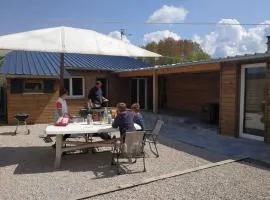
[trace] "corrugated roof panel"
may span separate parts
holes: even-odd
[[[23,67],[23,62],[22,64],[20,58],[19,60],[20,55],[16,53],[15,56],[15,63],[14,61],[15,69],[15,74],[18,73],[19,74],[23,74],[22,67],[23,69],[22,65]]]
[[[0,73],[16,75],[21,75],[44,76],[59,76],[60,68],[60,54],[56,53],[34,52],[17,51],[13,51],[6,55],[4,61],[0,70]],[[152,67],[152,65],[144,63],[142,61],[132,58],[128,57],[114,56],[94,55],[76,54],[65,54],[65,66],[69,69],[76,69],[99,70],[116,71],[120,70],[133,69],[138,69]],[[69,75],[65,70],[65,76]]]
[[[34,59],[35,65],[30,67],[35,67],[38,72],[37,76],[38,75],[41,76],[45,76],[47,73],[46,74],[47,70],[45,68],[44,64],[41,59],[37,56],[35,52],[33,52],[32,55]]]
[[[31,70],[32,73],[30,73],[37,76],[39,74],[39,70],[35,67],[33,66],[36,66],[34,55],[31,53],[29,53],[27,57],[29,61],[28,62],[30,66]]]
[[[22,63],[22,68],[23,74],[31,74],[31,72],[29,64],[27,60],[27,56],[21,56],[22,61],[21,59]]]
[[[49,54],[44,54],[44,59],[48,60],[48,64],[50,67],[52,75],[53,74],[58,74],[58,71],[59,67],[56,67],[54,60],[49,57]]]

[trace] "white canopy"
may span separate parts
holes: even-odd
[[[35,51],[46,52],[69,53],[93,54],[100,55],[122,56],[135,57],[160,57],[161,55],[154,53],[138,47],[110,37],[91,30],[73,28],[69,27],[56,27],[25,32],[0,36],[0,49],[7,50],[14,50]]]

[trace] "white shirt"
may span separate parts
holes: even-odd
[[[56,103],[56,109],[57,107],[56,116],[56,120],[60,117],[59,114],[58,110],[61,110],[62,115],[66,114],[67,112],[68,114],[68,109],[67,105],[66,100],[65,100],[60,97],[59,98]]]

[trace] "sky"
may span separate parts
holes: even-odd
[[[153,41],[158,41],[168,37],[176,39],[188,39],[193,40],[199,43],[204,51],[208,53],[213,57],[220,57],[238,55],[259,52],[264,52],[266,49],[266,35],[270,35],[270,17],[269,13],[270,1],[266,0],[255,1],[253,0],[170,0],[166,1],[162,0],[115,0],[111,1],[107,0],[34,0],[0,0],[0,17],[2,21],[0,28],[0,35],[56,26],[69,26],[79,28],[91,29],[116,38],[120,39],[120,29],[125,29],[126,33],[125,42],[129,42],[141,46]],[[156,24],[160,22],[171,23],[211,22],[215,24],[205,25]],[[220,23],[229,23],[238,24],[242,23],[257,24],[265,23],[267,25],[254,25],[250,26],[234,25],[221,25]]]

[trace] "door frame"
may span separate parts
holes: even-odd
[[[140,97],[139,99],[140,95],[140,91],[139,84],[140,84],[139,82],[140,80],[144,80],[145,85],[144,83],[145,90],[144,93],[145,93],[144,106],[143,110],[147,110],[148,108],[148,94],[147,90],[148,86],[148,79],[146,78],[133,78],[131,79],[135,79],[137,83],[136,84],[137,89],[136,91],[137,99],[136,99],[138,103],[140,103],[139,101]]]
[[[260,141],[264,141],[264,137],[257,136],[246,133],[243,132],[244,124],[244,117],[245,99],[245,69],[249,68],[264,67],[266,68],[267,64],[265,63],[257,63],[255,64],[249,64],[241,65],[241,71],[240,78],[241,76],[240,85],[240,105],[239,122],[239,136],[243,138],[251,139]]]

